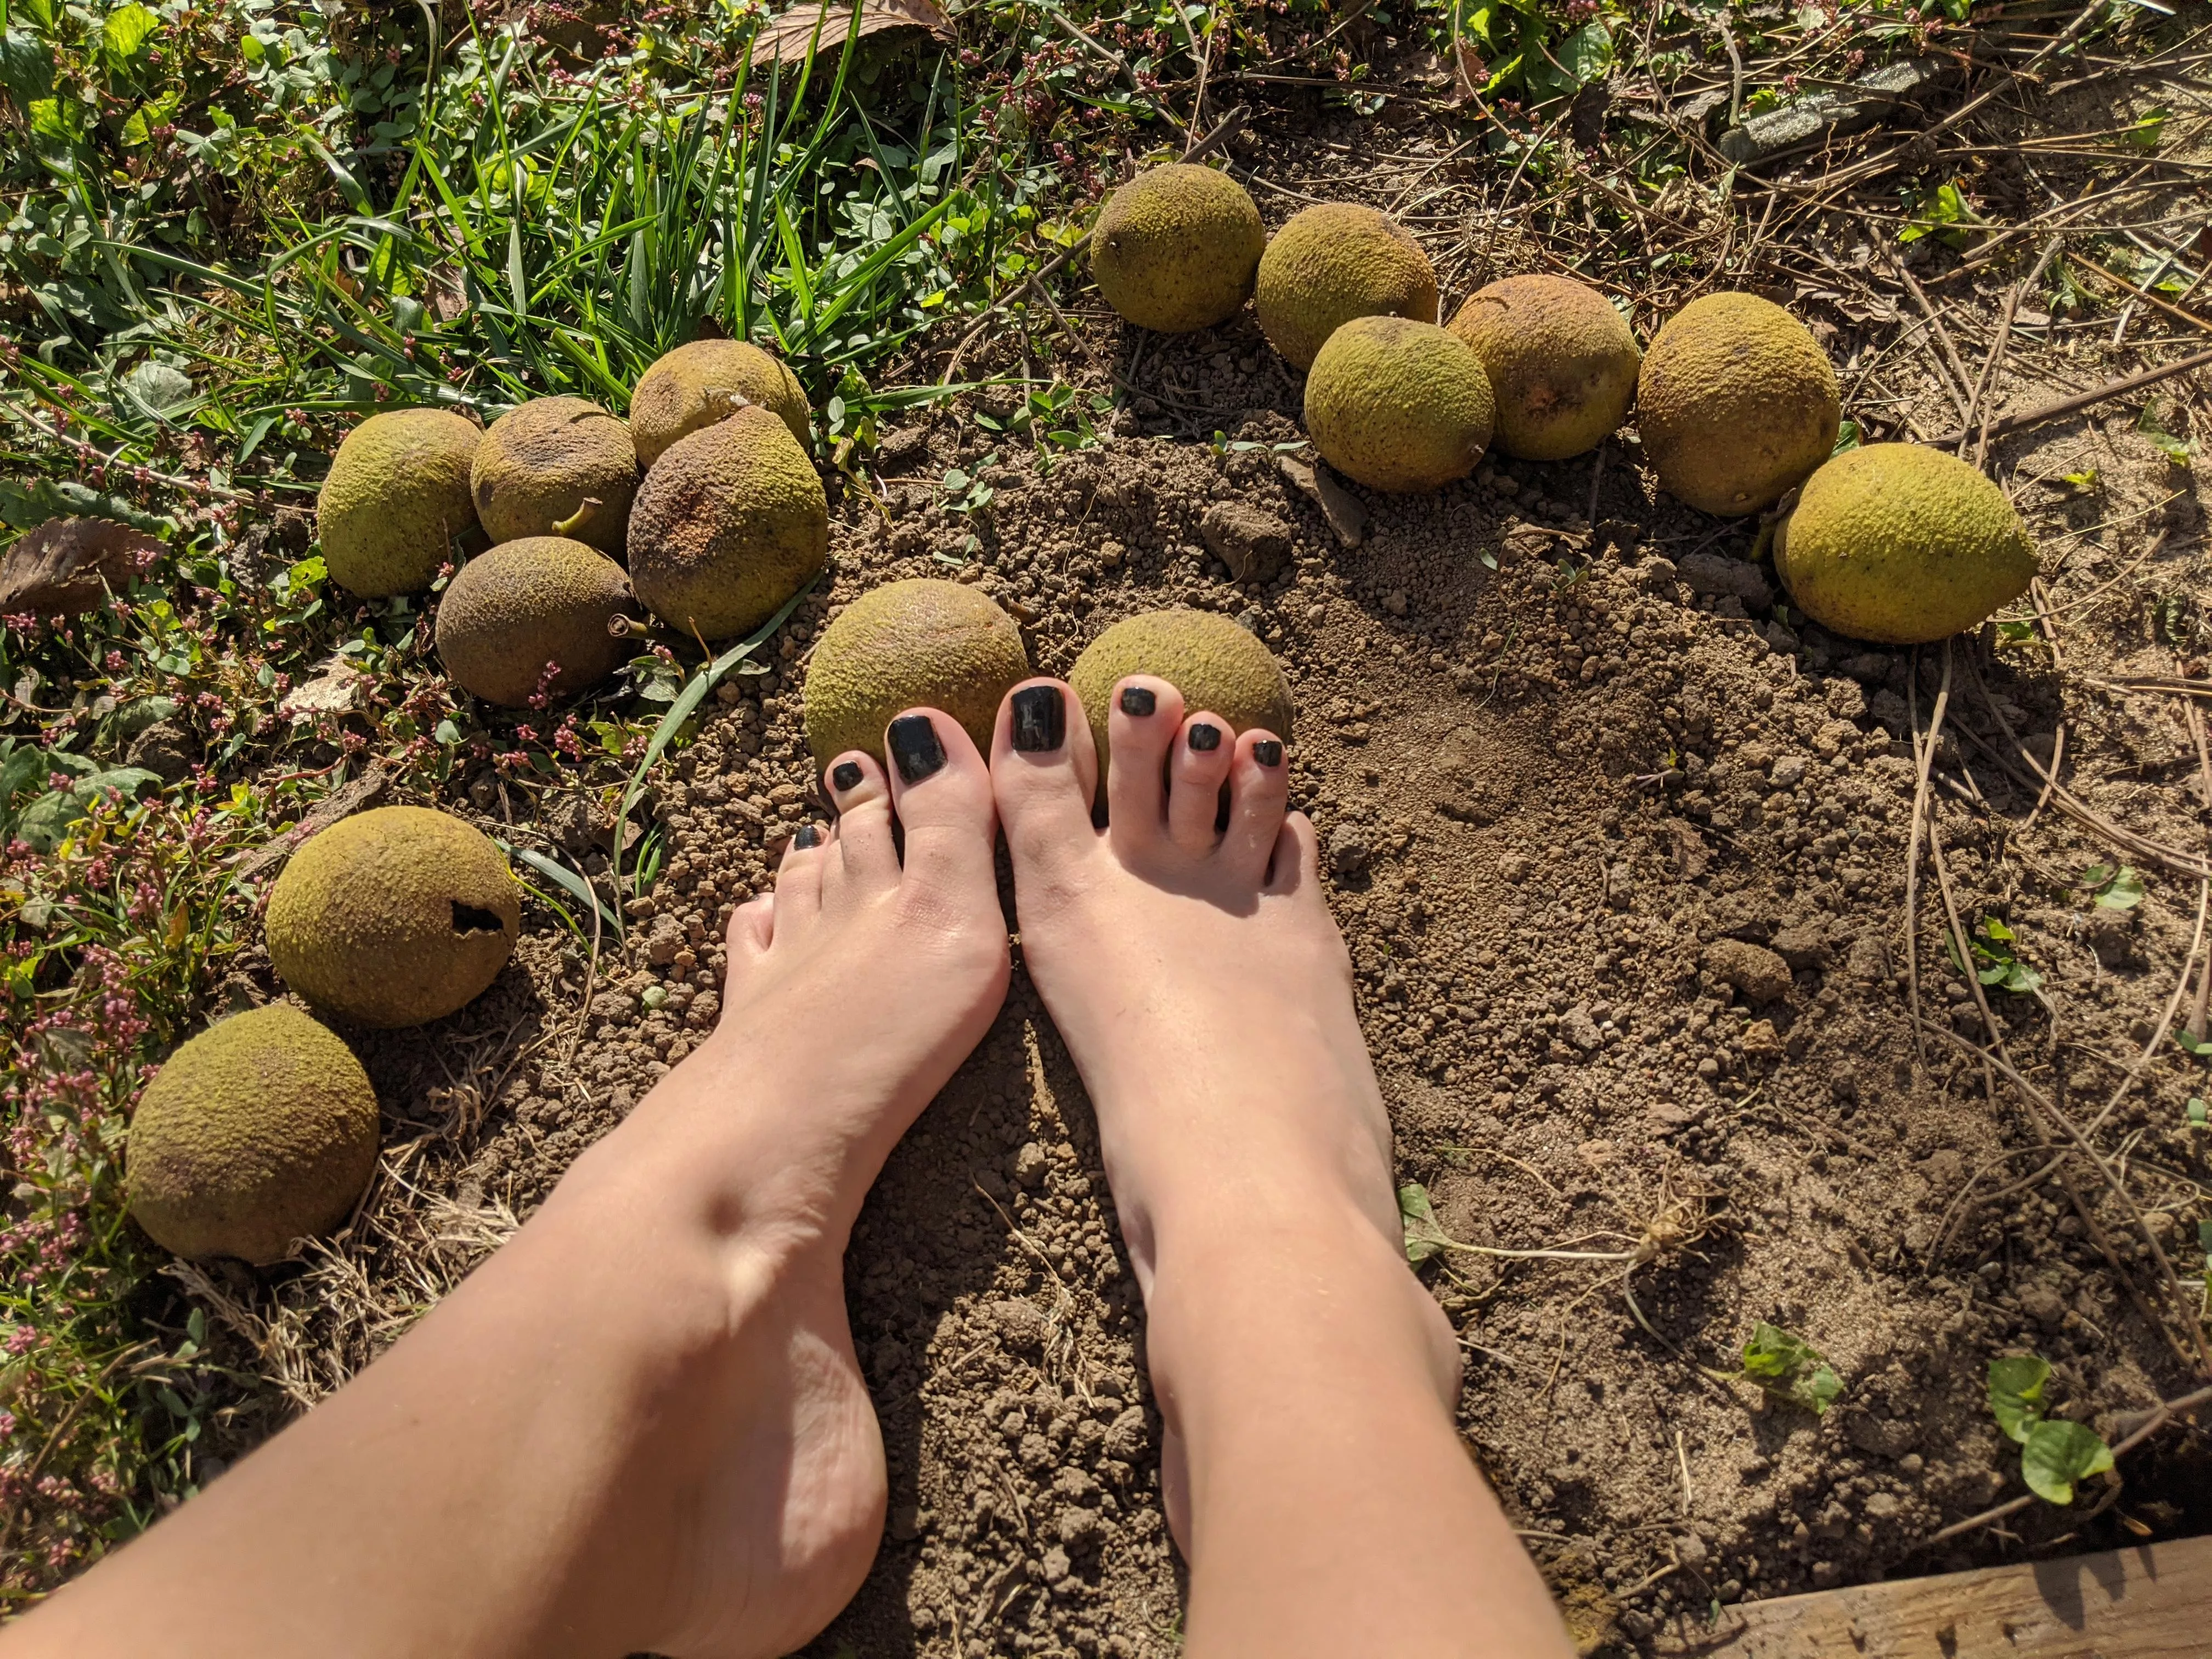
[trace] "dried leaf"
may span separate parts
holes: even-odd
[[[279,712],[291,719],[302,719],[323,713],[339,716],[351,712],[359,705],[370,677],[343,656],[333,655],[320,666],[314,678],[290,690],[279,704]]]
[[[165,550],[160,540],[104,519],[70,518],[50,520],[21,537],[0,558],[0,614],[72,615],[94,608],[109,588],[119,589],[152,557]]]
[[[781,58],[801,63],[815,50],[838,51],[852,29],[854,8],[849,5],[810,5],[800,0],[763,28],[752,46],[751,62],[757,67]],[[868,0],[862,9],[857,33],[862,38],[887,30],[920,27],[949,45],[954,37],[946,15],[934,0]]]

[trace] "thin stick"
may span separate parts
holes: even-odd
[[[2212,349],[2207,349],[2166,365],[2121,377],[2085,392],[2016,414],[2009,414],[1990,422],[1984,429],[1986,437],[1993,440],[2048,421],[2057,419],[2186,373],[2212,366]],[[1958,449],[1972,432],[1967,426],[1929,441],[1933,447]]]
[[[1944,323],[1923,289],[1900,258],[1892,256],[1889,263],[1929,319],[1932,331],[1941,349],[1940,356],[1953,378],[1951,389],[1955,401],[1960,401],[1961,419],[1970,428],[1972,423],[1972,411],[1966,398],[1972,380]]]
[[[1982,377],[1975,387],[1972,401],[1976,410],[1982,410],[1972,465],[1978,471],[1984,468],[1991,437],[1992,423],[1983,405],[2008,346],[2021,300],[2035,288],[2049,264],[2063,246],[2063,237],[2051,238],[2027,276],[2009,289],[1996,340],[1984,364]],[[1963,454],[1965,445],[1962,438],[1959,452]],[[1970,415],[1967,426],[1977,424]]]
[[[1921,1023],[1917,925],[1921,844],[1928,825],[1930,769],[1950,695],[1951,660],[1947,641],[1940,688],[1924,742],[1917,732],[1918,652],[1916,648],[1907,684],[1915,706],[1912,710],[1917,768],[1912,819],[1908,840],[1905,902],[1905,946],[1908,972],[1909,1006],[1916,1030],[1916,1051],[1924,1064],[1927,1051],[1917,1035]]]

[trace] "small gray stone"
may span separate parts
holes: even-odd
[[[1364,835],[1352,825],[1340,825],[1330,836],[1328,850],[1330,868],[1340,877],[1358,877],[1370,868],[1370,851]]]
[[[1708,946],[1703,955],[1703,966],[1708,979],[1729,985],[1752,1004],[1760,1005],[1779,999],[1790,989],[1791,974],[1788,962],[1771,950],[1739,939],[1723,939]]]
[[[663,915],[655,917],[646,936],[645,946],[647,963],[656,967],[668,965],[688,943],[686,932],[682,923],[673,915]]]
[[[1237,581],[1269,580],[1279,572],[1290,552],[1294,532],[1280,517],[1238,500],[1221,500],[1208,507],[1201,520],[1200,535],[1209,550],[1228,565]]]
[[[2017,1293],[2017,1299],[2023,1312],[2045,1328],[2055,1328],[2063,1322],[2067,1310],[2065,1301],[2050,1284],[2035,1280],[2023,1286]]]
[[[1046,1334],[1046,1320],[1042,1311],[1030,1303],[1013,1298],[987,1304],[985,1311],[996,1326],[1004,1346],[1018,1352],[1036,1352],[1042,1348]]]
[[[1585,1053],[1592,1052],[1602,1046],[1603,1037],[1587,1005],[1576,1005],[1561,1016],[1559,1029],[1562,1037]]]
[[[1818,922],[1805,922],[1782,929],[1771,939],[1772,949],[1794,969],[1815,969],[1827,962],[1830,953],[1825,925]]]
[[[1134,1462],[1141,1456],[1149,1441],[1144,1411],[1139,1407],[1132,1406],[1121,1413],[1108,1427],[1102,1448],[1107,1455],[1125,1462]]]
[[[1041,1144],[1033,1141],[1024,1144],[1016,1155],[1013,1170],[1014,1179],[1025,1188],[1033,1189],[1042,1182],[1049,1166],[1048,1158]]]
[[[1768,781],[1777,788],[1795,788],[1804,778],[1808,764],[1802,756],[1785,755],[1775,760],[1769,770]]]
[[[1686,554],[1676,568],[1680,579],[1698,595],[1734,596],[1749,608],[1765,608],[1772,603],[1771,587],[1759,566],[1729,556],[1704,552]]]

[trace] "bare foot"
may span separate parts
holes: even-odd
[[[841,814],[834,827],[802,826],[781,865],[775,890],[741,907],[731,920],[724,1016],[714,1033],[592,1156],[645,1169],[683,1165],[714,1228],[744,1243],[726,1265],[740,1298],[769,1293],[777,1312],[726,1360],[726,1422],[665,1521],[675,1571],[665,1626],[646,1644],[683,1658],[785,1654],[808,1641],[842,1608],[865,1577],[880,1540],[887,1486],[879,1430],[854,1354],[842,1291],[842,1258],[852,1222],[891,1147],[979,1041],[1005,998],[1010,963],[992,864],[996,825],[982,758],[955,720],[920,710],[893,722],[888,744],[896,778],[859,752],[836,757],[824,779]],[[894,805],[903,833],[903,866],[893,836]]]
[[[1036,682],[1012,692],[994,743],[994,781],[1014,861],[1023,956],[1098,1109],[1103,1153],[1140,1285],[1150,1294],[1158,1225],[1193,1178],[1216,1192],[1238,1166],[1267,1168],[1273,1181],[1292,1177],[1365,1218],[1386,1240],[1397,1237],[1389,1125],[1352,1003],[1351,960],[1320,890],[1314,830],[1302,813],[1286,813],[1287,769],[1282,742],[1260,729],[1232,739],[1230,722],[1204,711],[1186,713],[1180,693],[1164,681],[1136,676],[1119,688],[1109,720],[1109,827],[1093,830],[1090,805],[1097,770],[1088,727],[1071,689]],[[1024,749],[1024,733],[1043,729],[1018,714],[1056,696],[1068,704],[1061,742],[1048,749]]]
[[[795,837],[774,895],[744,907],[732,922],[726,1012],[714,1035],[580,1160],[521,1231],[364,1373],[139,1540],[101,1563],[0,1638],[9,1658],[310,1653],[334,1659],[429,1652],[470,1659],[567,1659],[647,1650],[685,1659],[763,1659],[799,1648],[832,1618],[862,1581],[878,1545],[886,1495],[883,1448],[846,1324],[840,1264],[850,1227],[887,1151],[980,1038],[1003,999],[1010,964],[993,871],[994,802],[982,760],[957,723],[926,711],[893,723],[894,780],[863,757],[840,757],[830,772],[840,823]],[[893,848],[893,805],[904,830],[904,866]]]
[[[994,738],[993,781],[1012,855],[1022,953],[1097,1109],[1104,1160],[1148,1312],[1148,1361],[1165,1425],[1164,1479],[1171,1527],[1192,1567],[1188,1651],[1345,1656],[1412,1651],[1536,1658],[1567,1651],[1540,1583],[1457,1437],[1458,1350],[1447,1322],[1407,1267],[1394,1194],[1389,1124],[1352,1005],[1351,962],[1321,894],[1312,825],[1286,808],[1286,767],[1279,739],[1185,707],[1165,681],[1136,676],[1115,689],[1106,829],[1093,829],[1091,805],[1097,769],[1087,722],[1072,689],[1032,681],[1010,693]]]

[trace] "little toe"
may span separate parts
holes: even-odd
[[[1320,887],[1318,838],[1310,819],[1302,812],[1291,811],[1284,816],[1267,868],[1264,892],[1273,896],[1295,896],[1308,902],[1324,906]]]
[[[880,765],[866,753],[853,751],[839,756],[825,771],[825,787],[840,812],[831,850],[846,888],[867,892],[896,884],[900,866],[894,837],[890,787]]]
[[[1243,746],[1231,739],[1232,727],[1218,715],[1204,711],[1187,716],[1168,759],[1167,824],[1170,839],[1184,852],[1194,857],[1210,854],[1219,838],[1224,789]]]
[[[1130,676],[1116,684],[1108,720],[1109,760],[1107,786],[1109,835],[1117,848],[1126,853],[1148,850],[1158,843],[1165,833],[1165,761],[1181,732],[1184,707],[1180,692],[1165,680],[1150,676]]]
[[[1225,864],[1255,888],[1264,883],[1284,825],[1288,788],[1288,769],[1283,744],[1269,732],[1255,727],[1237,738],[1228,774],[1229,801],[1228,818],[1219,855]]]
[[[1042,678],[1017,685],[1003,701],[996,720],[990,772],[995,801],[1018,871],[1044,866],[1096,842],[1089,806],[1096,793],[1097,762],[1093,742],[1081,702],[1066,683]]]
[[[968,904],[986,905],[997,912],[994,854],[997,823],[989,773],[973,741],[957,720],[937,710],[918,708],[898,715],[885,730],[886,751],[892,763],[892,804],[904,831],[904,881]]]
[[[757,895],[732,910],[726,933],[730,977],[732,981],[767,956],[774,936],[775,901],[773,892]]]
[[[794,830],[777,869],[775,890],[775,925],[772,944],[781,945],[811,929],[821,911],[823,870],[827,855],[825,834],[820,825],[807,822]]]

